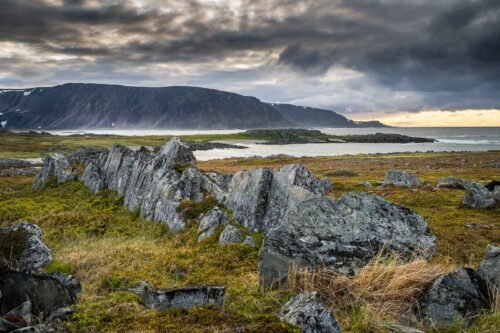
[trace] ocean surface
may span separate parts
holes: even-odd
[[[500,127],[475,127],[451,128],[444,128],[317,128],[325,133],[343,135],[352,134],[397,133],[411,136],[433,138],[439,142],[428,143],[391,144],[387,143],[380,144],[358,143],[333,143],[311,144],[273,145],[263,145],[253,141],[241,140],[229,142],[234,144],[249,147],[245,149],[215,149],[207,151],[196,151],[195,154],[198,160],[205,160],[235,157],[265,156],[282,154],[299,157],[306,156],[327,156],[357,154],[407,152],[448,151],[477,151],[500,150]],[[205,134],[225,134],[241,132],[241,130],[211,130],[207,131],[185,130],[128,130],[112,129],[110,130],[66,131],[48,131],[57,135],[65,135],[91,133],[99,134],[134,135],[182,135]]]

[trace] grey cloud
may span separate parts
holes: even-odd
[[[138,8],[132,1],[102,1],[96,6],[92,0],[66,0],[60,5],[41,0],[0,0],[0,41],[20,43],[37,47],[41,59],[50,55],[64,55],[81,57],[80,69],[76,60],[60,62],[60,68],[54,69],[50,59],[45,66],[51,70],[50,82],[66,80],[65,70],[81,75],[72,77],[74,81],[92,79],[101,82],[107,78],[115,83],[154,82],[160,86],[164,81],[152,78],[147,68],[156,64],[196,66],[201,64],[222,63],[239,56],[251,65],[256,54],[279,54],[278,58],[270,58],[266,64],[242,75],[242,70],[191,73],[184,79],[190,83],[204,83],[221,88],[228,87],[243,77],[248,79],[248,87],[239,92],[252,93],[264,99],[274,99],[284,101],[297,98],[285,90],[295,91],[298,79],[278,82],[280,88],[251,84],[272,72],[275,77],[304,76],[304,90],[311,95],[329,95],[336,87],[322,87],[314,81],[321,78],[333,66],[352,69],[364,74],[363,78],[341,84],[345,96],[359,96],[355,91],[366,91],[374,96],[373,89],[379,89],[389,101],[377,103],[369,97],[365,102],[334,99],[328,107],[346,109],[354,106],[361,111],[374,108],[417,110],[424,108],[487,108],[500,107],[500,20],[500,2],[495,0],[244,0],[236,12],[224,5],[191,0],[155,1],[142,0],[144,7]],[[36,70],[43,71],[44,65],[30,65],[20,57],[9,75],[18,75],[22,66],[33,67],[32,77],[37,77]],[[391,94],[403,91],[420,97],[406,104],[391,98]],[[0,82],[23,82],[19,78],[7,77]],[[313,100],[301,95],[298,99]],[[123,68],[131,69],[127,75]]]

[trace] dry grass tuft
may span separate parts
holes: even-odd
[[[412,307],[425,290],[437,276],[453,269],[452,265],[447,263],[431,264],[423,259],[418,258],[406,263],[393,256],[389,258],[379,255],[359,271],[356,276],[348,276],[336,273],[326,268],[313,271],[309,269],[293,266],[289,275],[289,286],[297,291],[313,290],[318,291],[333,312],[337,314],[337,318],[348,318],[357,307],[363,309],[365,320],[397,320],[400,315]]]

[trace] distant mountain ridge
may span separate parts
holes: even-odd
[[[386,127],[378,121],[366,122],[357,122],[331,111],[287,104],[265,103],[256,98],[205,88],[177,86],[158,88],[121,86],[117,85],[69,83],[57,86],[25,89],[0,89],[0,125],[5,128],[20,129],[86,129],[95,128],[180,129],[243,129],[299,127]]]

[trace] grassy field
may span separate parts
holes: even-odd
[[[71,332],[232,332],[238,329],[242,332],[298,332],[295,328],[281,323],[276,316],[279,307],[301,288],[301,284],[276,290],[264,289],[258,285],[257,261],[262,235],[254,234],[255,248],[239,244],[219,246],[215,235],[201,242],[196,242],[197,219],[190,220],[185,231],[171,236],[161,224],[146,221],[122,207],[123,199],[109,190],[93,195],[78,181],[57,186],[51,185],[37,192],[31,192],[32,177],[0,177],[0,224],[4,226],[17,221],[28,220],[40,225],[44,233],[44,242],[53,250],[54,260],[46,270],[73,273],[82,282],[83,291],[76,306],[75,319],[69,326]],[[388,200],[412,208],[427,219],[431,232],[438,237],[436,253],[429,263],[414,263],[425,272],[450,270],[459,265],[475,267],[484,254],[486,245],[500,241],[500,208],[477,210],[462,207],[463,190],[432,189],[438,178],[451,175],[484,183],[499,178],[500,170],[490,167],[491,163],[500,161],[500,152],[476,153],[433,153],[370,155],[314,158],[233,159],[199,162],[198,166],[206,171],[213,170],[225,173],[265,166],[276,168],[291,163],[302,163],[318,177],[327,176],[334,183],[333,198],[347,191],[368,191],[382,195]],[[168,287],[205,284],[218,284],[226,286],[226,303],[224,312],[209,308],[157,312],[143,308],[136,297],[123,290],[140,280],[150,281],[155,287]],[[109,146],[116,142],[128,145],[162,145],[168,137],[49,137],[35,138],[16,134],[0,138],[0,157],[31,157],[57,150],[70,151],[79,146]],[[366,294],[348,300],[348,307],[334,302],[329,303],[345,332],[384,332],[377,321],[394,319],[378,315],[371,310],[373,306]],[[388,187],[366,188],[358,183],[365,180],[374,184],[383,180],[385,172],[392,168],[409,170],[430,184],[416,190]],[[447,332],[494,332],[500,325],[500,313],[486,311],[468,328],[452,327]],[[186,216],[196,216],[189,210],[205,211],[214,205],[212,201],[203,205],[185,204]],[[390,267],[383,263],[382,269],[398,276],[409,267]],[[365,275],[379,273],[379,265]],[[356,281],[349,281],[346,285],[356,287]]]

